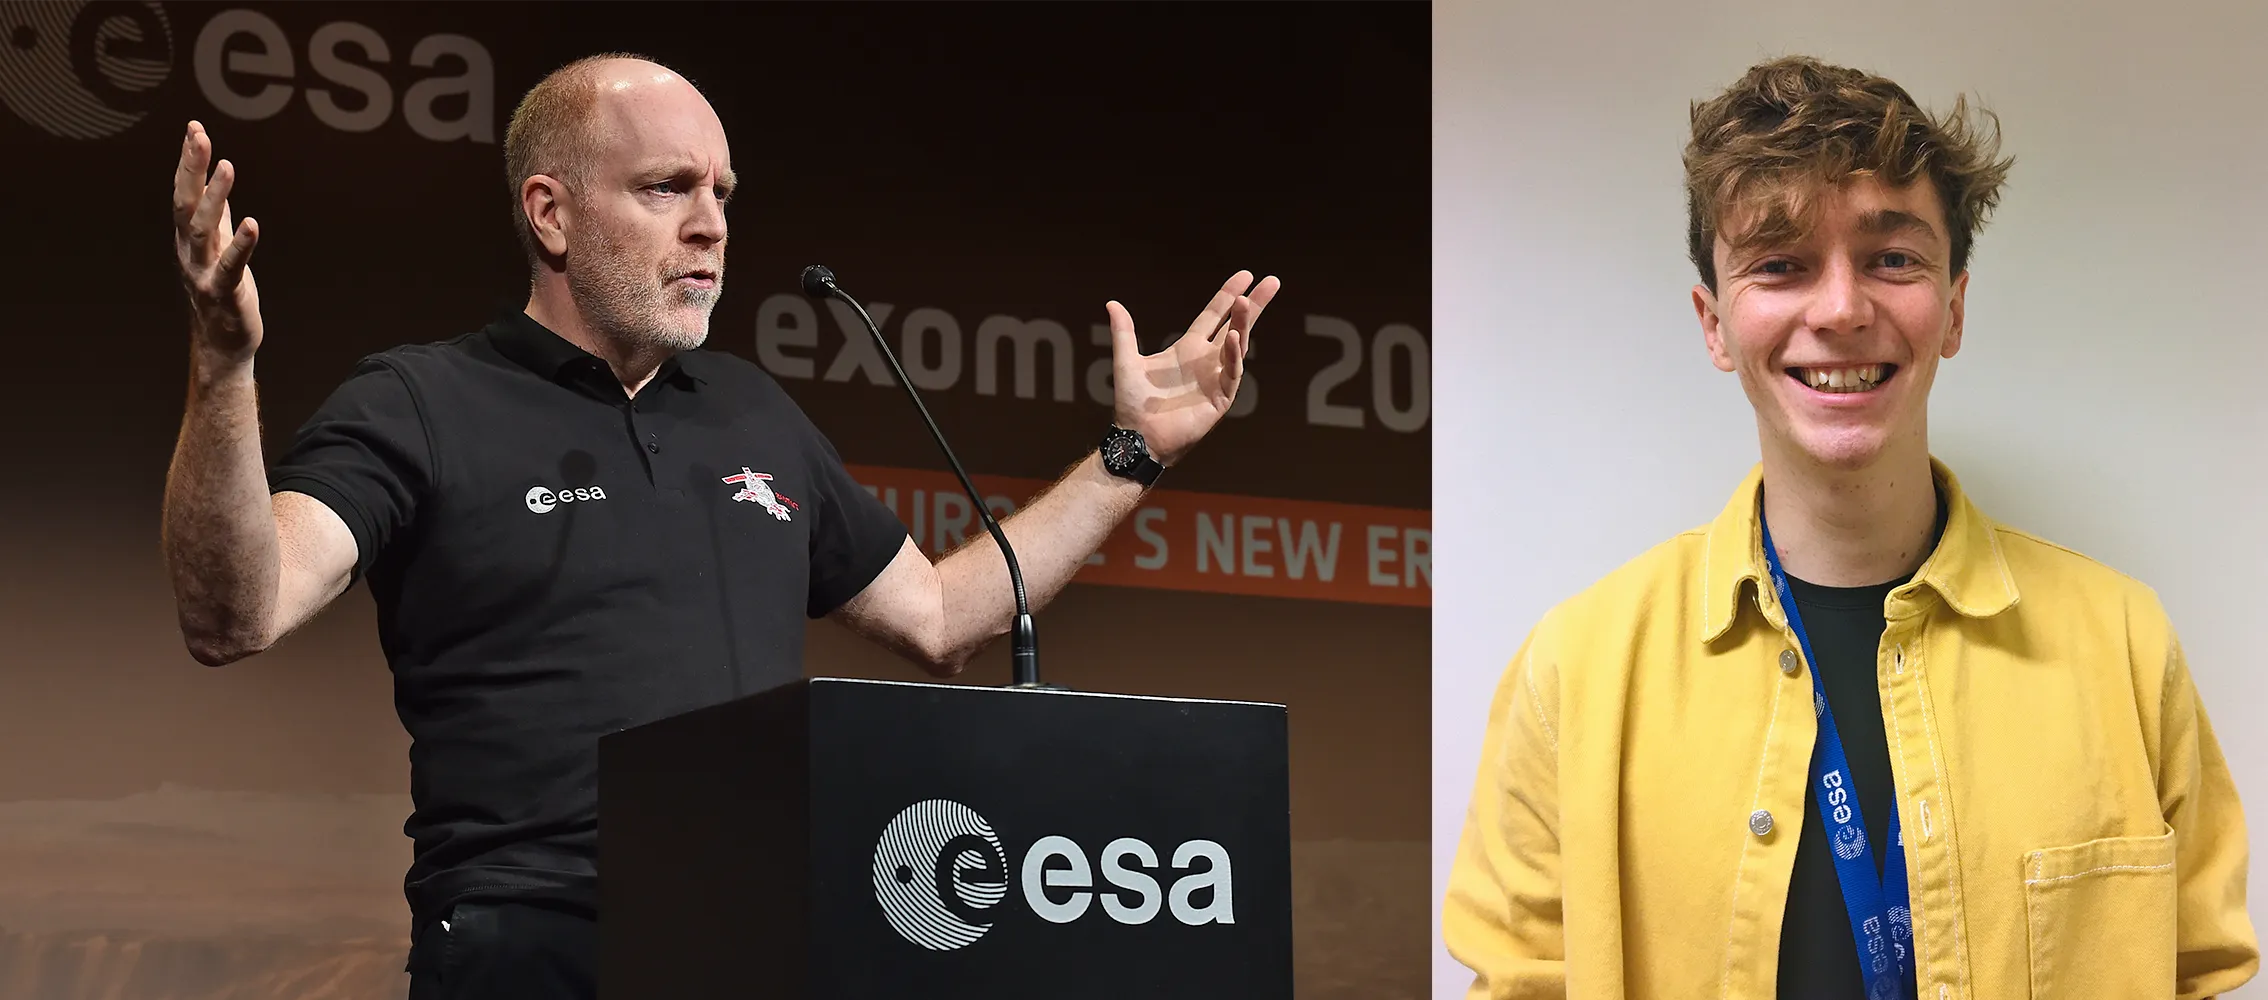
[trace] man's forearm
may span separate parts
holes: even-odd
[[[1036,611],[1061,590],[1122,520],[1137,507],[1146,490],[1140,484],[1112,475],[1103,469],[1099,453],[1090,453],[1061,479],[1002,523],[1024,576],[1029,604]],[[951,553],[937,565],[944,612],[939,627],[943,659],[957,665],[991,640],[1009,631],[1015,612],[1013,593],[1000,549],[988,533],[980,532],[968,545]]]
[[[207,665],[218,665],[258,650],[266,640],[280,575],[277,528],[267,486],[258,422],[256,388],[251,364],[193,359],[184,420],[167,481],[163,519],[163,545],[175,591],[181,627],[192,655]]]

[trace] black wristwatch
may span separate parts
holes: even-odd
[[[1145,440],[1139,432],[1113,425],[1105,435],[1100,446],[1100,453],[1103,465],[1108,473],[1149,486],[1154,484],[1165,468],[1152,457]]]

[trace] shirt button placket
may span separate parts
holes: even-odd
[[[646,438],[645,449],[649,455],[658,455],[659,451],[657,436],[648,429],[648,422],[641,420],[644,412],[639,401],[633,398],[628,405],[627,418],[634,448],[638,447],[638,439],[642,435]],[[657,480],[651,459],[644,461],[650,484]]]
[[[1907,719],[1903,710],[1907,701],[1904,689],[1919,682],[1907,671],[1905,644],[1915,635],[1901,632],[1894,624],[1884,638],[1891,646],[1891,673],[1883,682],[1892,694],[1886,705],[1895,707],[1883,720],[1892,731],[1893,775],[1898,800],[1906,799],[1910,791],[1909,783],[1896,780],[1901,775],[1915,775],[1914,762],[1908,759],[1906,742],[1897,737],[1919,731],[1920,718]],[[1928,869],[1927,855],[1935,838],[1926,794],[1912,796],[1912,815],[1918,819],[1918,829],[1906,829],[1907,824],[1901,823],[1901,837],[1915,858],[1908,868],[1908,885],[1912,908],[1918,912],[1923,905],[1922,873]],[[1913,924],[1918,937],[1912,943],[1915,974],[1925,997],[1934,989],[1942,995],[1945,988],[1942,984],[1929,984],[1932,971],[1922,968],[1926,957],[1921,953],[1918,935],[1922,922],[1918,915]]]

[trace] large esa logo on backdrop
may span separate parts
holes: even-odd
[[[406,60],[418,76],[396,95],[395,45],[369,26],[347,20],[322,24],[302,38],[291,37],[275,20],[253,9],[222,10],[202,26],[190,47],[191,74],[206,104],[228,118],[253,122],[277,116],[298,99],[321,124],[343,132],[372,132],[399,117],[412,133],[431,141],[495,142],[493,61],[486,47],[466,36],[434,33],[410,46]],[[62,139],[100,139],[122,133],[148,115],[160,90],[172,77],[178,53],[167,12],[153,0],[0,0],[0,102],[22,120]]]
[[[0,2],[0,103],[26,122],[62,138],[93,139],[119,134],[145,116],[155,93],[170,75],[174,53],[171,27],[162,8],[156,2],[120,2],[113,0],[46,2]]]
[[[908,941],[934,951],[951,951],[972,944],[989,932],[1009,898],[1010,870],[1002,842],[990,823],[968,806],[936,798],[909,806],[889,823],[879,839],[872,864],[876,898],[890,925]],[[1049,923],[1064,924],[1083,918],[1098,899],[1105,914],[1120,924],[1146,924],[1167,908],[1183,925],[1234,924],[1231,859],[1224,847],[1207,839],[1182,843],[1171,858],[1171,869],[1184,872],[1163,892],[1157,876],[1163,874],[1158,853],[1145,841],[1124,837],[1111,841],[1099,855],[1102,878],[1113,888],[1098,892],[1087,854],[1077,843],[1057,835],[1037,839],[1023,856],[1019,879],[1025,904]],[[1196,894],[1210,889],[1210,902],[1198,904]]]

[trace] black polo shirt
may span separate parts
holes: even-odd
[[[827,614],[867,587],[908,537],[898,518],[849,477],[833,447],[769,375],[735,355],[695,350],[669,359],[633,401],[603,362],[516,311],[472,335],[370,355],[306,424],[270,476],[271,490],[307,493],[332,508],[353,532],[359,552],[355,573],[371,587],[400,717],[410,736],[413,860],[405,884],[416,927],[446,914],[449,904],[467,898],[541,899],[595,912],[597,835],[596,740],[603,734],[753,693],[800,677],[805,618]]]

